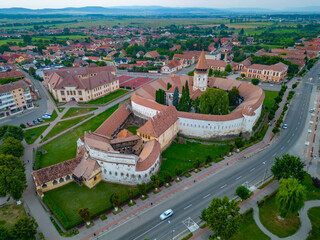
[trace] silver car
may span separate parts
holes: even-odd
[[[163,220],[164,220],[169,217],[173,215],[173,210],[171,209],[169,209],[167,210],[160,215],[160,219]]]

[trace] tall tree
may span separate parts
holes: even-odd
[[[128,196],[130,200],[130,204],[134,203],[133,202],[132,197],[133,199],[133,194],[134,194],[132,189],[130,187],[127,191]]]
[[[275,158],[276,160],[274,164],[271,169],[272,172],[275,178],[279,180],[283,178],[283,179],[292,178],[297,178],[301,183],[304,177],[304,171],[303,169],[305,165],[300,159],[301,158],[292,155],[286,154],[285,154],[281,157],[277,157]]]
[[[173,99],[172,103],[174,107],[175,106],[176,109],[178,109],[179,97],[179,91],[177,85],[176,87],[173,94]]]
[[[164,170],[163,177],[164,175],[164,179],[166,183],[166,185],[168,185],[172,179],[172,178],[169,172],[165,171]]]
[[[278,210],[281,217],[286,218],[290,213],[295,214],[304,206],[304,202],[306,198],[306,187],[301,184],[300,184],[298,180],[293,178],[287,178],[289,179],[284,179],[280,181],[278,192],[276,196],[276,201],[278,206]]]
[[[176,167],[175,169],[175,173],[177,176],[177,180],[180,181],[180,175],[182,174],[182,170],[180,168]]]
[[[22,145],[21,141],[18,140],[13,137],[9,137],[5,139],[0,147],[0,152],[3,154],[8,155],[12,155],[16,157],[20,157],[23,155],[24,149],[23,145]]]
[[[90,212],[88,208],[80,208],[78,212],[78,213],[83,220],[85,222],[86,222],[87,225],[90,225],[90,221],[91,217],[90,216]]]
[[[24,190],[27,187],[26,182],[25,168],[23,163],[22,163],[20,159],[11,155],[5,155],[1,154],[0,157],[0,195],[2,196],[6,196],[4,195],[9,194],[16,200],[20,199]]]
[[[222,115],[228,113],[229,104],[229,100],[228,95],[224,90],[220,89],[218,89],[208,88],[200,97],[200,103],[201,113],[206,114]]]
[[[22,141],[24,136],[24,132],[22,128],[20,127],[9,125],[4,125],[0,127],[0,139],[4,140],[9,137],[13,137],[21,141]]]
[[[151,174],[150,180],[151,178],[151,183],[155,189],[155,191],[158,191],[158,188],[160,184],[160,179],[158,175],[153,174],[152,176]]]
[[[232,68],[230,64],[227,64],[225,71],[229,73],[232,72]]]
[[[118,210],[118,208],[120,204],[120,197],[118,193],[113,193],[110,197],[110,201],[113,206],[115,211],[117,212]]]
[[[214,237],[218,238],[219,237],[223,239],[230,239],[238,230],[241,220],[240,209],[237,203],[234,199],[230,201],[228,197],[224,196],[222,199],[218,198],[213,198],[212,201],[208,207],[202,211],[201,220],[206,222],[208,227],[213,231]]]
[[[11,233],[11,231],[7,228],[3,226],[0,225],[0,240],[13,240],[14,238]]]
[[[240,197],[242,201],[248,199],[250,195],[250,191],[244,186],[241,186],[237,187],[236,191],[236,195]]]
[[[15,239],[24,240],[26,240],[35,239],[35,235],[37,232],[36,230],[37,228],[35,220],[26,216],[19,218],[17,222],[13,225],[12,229],[12,233],[13,233]]]
[[[237,87],[233,87],[228,94],[229,102],[230,105],[233,106],[237,105],[238,104],[238,100],[240,96],[239,93],[239,91]]]
[[[146,194],[147,188],[146,189],[146,184],[144,182],[141,184],[137,184],[138,189],[139,193],[143,196],[141,197],[144,198]]]

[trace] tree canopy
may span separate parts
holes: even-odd
[[[9,125],[4,125],[0,127],[0,139],[4,140],[9,137],[13,137],[21,141],[23,140],[24,134],[23,129],[20,127]]]
[[[218,198],[213,198],[208,208],[204,209],[201,214],[201,220],[206,222],[208,227],[214,232],[214,237],[219,237],[223,239],[228,239],[232,237],[238,230],[241,221],[240,208],[237,203],[234,199],[230,201],[228,197],[224,196],[222,199]]]
[[[9,194],[16,200],[20,199],[24,190],[27,187],[26,182],[25,168],[23,162],[22,164],[21,160],[14,156],[10,155],[5,155],[1,154],[0,157],[0,195],[4,196],[7,194]]]
[[[281,179],[294,178],[298,179],[301,183],[304,177],[304,171],[303,169],[305,165],[300,159],[301,158],[292,155],[286,154],[285,154],[281,157],[277,157],[275,158],[276,160],[274,164],[271,169],[272,172],[275,178],[279,180]]]
[[[161,104],[165,104],[165,95],[166,95],[164,90],[162,89],[158,89],[157,91],[156,89],[156,94],[155,98],[156,102],[160,103]]]
[[[37,228],[35,220],[26,216],[22,217],[14,224],[12,228],[12,232],[14,236],[15,239],[24,240],[26,240],[35,239],[35,235],[37,232],[36,230]]]
[[[224,90],[220,89],[208,88],[200,97],[200,105],[201,113],[206,114],[223,115],[228,113],[229,104],[229,100],[228,95]]]
[[[85,222],[89,222],[90,220],[90,213],[88,209],[89,208],[80,208],[78,212],[78,213],[83,220]]]
[[[242,199],[240,200],[245,200],[249,198],[250,194],[250,191],[244,186],[241,186],[237,187],[236,191],[236,195],[240,197]]]
[[[230,105],[233,106],[237,105],[239,100],[239,96],[240,97],[239,91],[237,87],[233,87],[228,94],[229,102]]]
[[[182,92],[181,97],[178,104],[178,110],[180,111],[189,112],[191,108],[191,101],[189,93],[189,89],[188,82],[188,81],[185,82],[185,86],[182,87]]]
[[[177,107],[175,108],[178,109],[179,97],[179,92],[178,87],[176,87],[173,94],[173,101],[172,102],[173,106]]]
[[[276,196],[277,206],[278,204],[278,210],[281,217],[287,217],[289,213],[291,213],[295,214],[304,206],[304,202],[306,198],[306,187],[301,184],[300,184],[298,180],[293,178],[287,178],[289,179],[284,179],[280,181],[278,192]]]
[[[21,142],[13,137],[9,137],[5,139],[0,147],[0,152],[3,154],[8,155],[12,155],[16,157],[20,157],[22,156],[24,152],[24,148]]]

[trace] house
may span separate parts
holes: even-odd
[[[253,64],[245,69],[247,70],[242,69],[241,73],[246,75],[247,78],[256,78],[262,81],[266,81],[279,82],[285,78],[287,74],[288,68],[288,66],[280,62],[279,63],[272,65]]]
[[[119,81],[117,77],[113,74],[114,68],[113,66],[98,67],[90,65],[86,67],[76,67],[66,68],[55,70],[44,71],[44,83],[48,85],[48,89],[52,94],[57,101],[62,102],[67,102],[71,101],[84,102],[90,101],[101,97],[106,95],[119,89]]]
[[[181,63],[182,62],[176,59],[172,59],[174,60],[171,60],[168,64],[163,66],[162,68],[161,66],[161,72],[164,73],[173,73],[178,71],[182,69],[183,68],[183,64]]]
[[[143,56],[146,58],[158,59],[160,56],[160,54],[155,50],[153,51],[148,52]]]
[[[247,45],[251,45],[254,44],[254,37],[247,37],[246,43]]]
[[[115,58],[114,62],[115,60],[115,65],[118,66],[121,64],[128,64],[128,59],[126,58]]]
[[[207,61],[208,67],[214,70],[217,70],[222,72],[225,71],[226,67],[228,63],[222,60],[217,60],[207,59]]]
[[[173,57],[174,60],[179,60],[183,62],[183,67],[186,67],[195,63],[195,57],[193,55],[179,54],[174,54]]]
[[[220,60],[221,58],[221,52],[217,51],[215,52],[211,52],[206,54],[206,56],[205,56],[207,60],[211,59],[212,60]]]

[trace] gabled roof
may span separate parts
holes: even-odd
[[[72,172],[75,176],[79,178],[82,177],[86,180],[88,180],[93,177],[93,173],[98,169],[100,168],[100,167],[96,161],[92,159],[87,155],[83,156],[80,162],[74,169]]]
[[[139,132],[143,134],[157,138],[160,136],[170,127],[178,120],[177,112],[176,108],[172,105],[171,105],[162,111],[158,113],[153,117],[148,120],[144,125],[137,130],[137,132]]]

